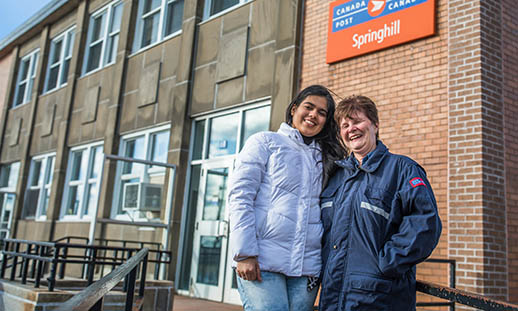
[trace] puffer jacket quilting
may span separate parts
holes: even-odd
[[[261,132],[250,136],[236,160],[234,170],[230,180],[228,200],[230,219],[230,240],[234,262],[250,257],[257,256],[261,270],[281,273],[288,276],[318,276],[321,268],[321,238],[323,230],[320,218],[319,198],[322,188],[322,172],[321,153],[319,147],[313,142],[309,145],[305,145],[299,131],[283,123],[278,132]]]

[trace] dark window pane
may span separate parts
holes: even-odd
[[[47,90],[50,90],[55,88],[57,84],[58,74],[59,70],[59,66],[55,66],[57,67],[54,67],[49,70],[49,74],[47,84]]]
[[[212,0],[211,5],[210,15],[214,15],[231,7],[235,5],[239,4],[239,0]]]
[[[184,0],[180,0],[173,2],[169,3],[167,7],[167,15],[165,27],[165,37],[181,29],[182,24],[183,14]]]
[[[19,85],[18,90],[17,97],[15,102],[15,106],[22,104],[24,101],[24,97],[25,93],[26,83],[24,83]]]
[[[103,27],[102,27],[104,15],[103,13],[102,15],[95,17],[92,22],[93,22],[92,30],[91,35],[91,41],[89,42],[94,42],[100,39],[102,35],[102,31]]]
[[[197,160],[202,158],[203,145],[205,126],[205,120],[203,120],[195,123],[195,134],[193,150],[193,160]]]
[[[197,283],[200,283],[212,285],[218,285],[219,273],[220,260],[221,254],[221,237],[205,236],[200,237],[200,244],[199,257],[197,277]]]
[[[63,66],[63,72],[62,72],[60,84],[63,84],[67,82],[68,73],[70,61],[70,59],[68,59],[64,61]]]
[[[87,72],[88,72],[95,69],[99,67],[99,63],[101,52],[102,46],[102,42],[100,42],[95,45],[90,47],[90,49],[87,64]]]
[[[144,47],[149,45],[157,41],[157,35],[159,19],[159,14],[157,13],[145,18],[143,21],[143,27],[142,36],[141,47]]]
[[[151,11],[161,5],[161,0],[144,0],[143,14],[147,14],[146,13]]]
[[[52,56],[51,58],[50,65],[56,64],[60,59],[63,40],[59,40],[59,41],[53,43],[54,48],[52,52]]]

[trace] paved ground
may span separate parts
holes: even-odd
[[[243,310],[241,306],[220,303],[199,299],[177,295],[175,295],[173,305],[173,311],[201,311],[199,310],[206,311],[234,311]]]

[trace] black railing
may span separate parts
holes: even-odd
[[[17,270],[22,283],[26,283],[28,278],[34,279],[35,288],[39,286],[45,272],[50,267],[48,282],[48,290],[53,292],[57,278],[64,279],[67,264],[78,264],[82,266],[81,278],[87,279],[89,285],[93,283],[94,276],[96,269],[100,268],[103,277],[105,266],[111,267],[111,271],[121,265],[136,253],[140,249],[123,247],[52,242],[40,242],[10,239],[4,239],[3,258],[0,267],[0,277],[4,279],[6,271],[10,268],[10,279],[15,281]],[[145,263],[154,264],[154,278],[158,279],[161,264],[170,264],[172,254],[168,251],[147,249],[150,257]],[[68,242],[75,237],[68,237]]]
[[[135,255],[130,258],[123,264],[118,267],[100,280],[89,286],[62,304],[56,311],[88,311],[86,310],[98,311],[102,310],[104,296],[119,284],[124,277],[125,290],[126,294],[125,305],[125,311],[129,311],[133,309],[136,278],[139,268],[141,265],[140,280],[140,285],[136,302],[138,310],[142,306],[144,297],[146,273],[146,269],[148,257],[148,248],[143,248]]]
[[[449,288],[455,288],[456,270],[456,264],[455,260],[448,259],[444,259],[428,258],[424,263],[442,263],[449,264]],[[455,301],[448,301],[444,302],[417,302],[416,307],[430,307],[449,306],[449,311],[455,311]]]
[[[428,282],[422,281],[417,281],[417,291],[453,302],[476,308],[479,310],[492,311],[518,311],[518,305],[511,304],[494,299],[489,298],[484,296],[457,289],[451,288]]]

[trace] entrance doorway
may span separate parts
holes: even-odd
[[[234,270],[230,268],[231,259],[231,252],[228,243],[229,231],[228,218],[228,211],[226,203],[228,179],[231,173],[233,161],[228,159],[204,164],[201,170],[201,185],[199,193],[193,244],[193,249],[191,277],[192,282],[191,291],[195,296],[217,301],[236,303],[240,302]]]
[[[268,130],[269,125],[270,107],[269,102],[262,102],[198,117],[193,120],[193,131],[191,139],[190,165],[184,212],[182,222],[182,246],[179,257],[180,265],[176,279],[178,293],[195,297],[226,303],[241,304],[237,288],[237,282],[235,272],[231,267],[232,261],[229,239],[228,209],[226,205],[229,178],[232,174],[233,162],[248,138],[256,132]]]

